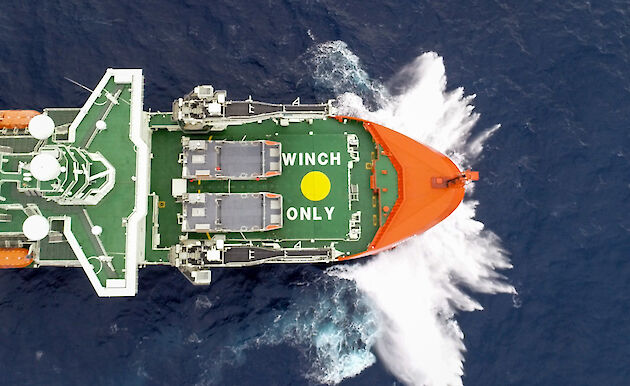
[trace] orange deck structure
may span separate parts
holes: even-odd
[[[0,110],[0,129],[26,129],[28,126],[30,120],[34,117],[41,114],[39,112],[32,110]]]
[[[365,252],[340,258],[338,260],[347,260],[370,255],[392,248],[409,237],[422,233],[446,218],[456,209],[463,199],[465,191],[464,186],[467,181],[479,180],[478,172],[462,171],[446,156],[402,134],[375,123],[352,117],[336,116],[339,121],[344,119],[362,121],[364,127],[373,137],[376,143],[381,145],[392,162],[398,174],[398,198],[393,208],[387,208],[389,215],[386,222],[378,231]],[[436,186],[435,180],[442,182],[441,186]]]

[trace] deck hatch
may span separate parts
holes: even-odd
[[[271,230],[282,227],[282,195],[267,193],[193,193],[183,195],[182,212],[182,232],[247,232]]]
[[[251,180],[269,177],[281,174],[281,146],[280,142],[259,140],[253,141],[231,141],[193,140],[184,136],[182,140],[183,153],[181,159],[183,164],[182,171],[182,178],[189,179],[212,180]]]

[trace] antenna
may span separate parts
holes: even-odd
[[[65,79],[74,84],[92,93],[94,92],[93,90],[68,77],[64,77]]]
[[[93,90],[74,80],[68,77],[64,77],[64,79],[65,79],[79,87],[84,89],[90,92],[90,93],[94,93],[94,90]],[[107,99],[114,104],[118,105],[119,104],[118,99],[116,96],[112,95],[109,91],[105,90],[103,90]],[[125,103],[130,104],[129,102],[121,98]]]

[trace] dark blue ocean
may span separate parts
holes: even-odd
[[[318,1],[35,1],[8,0],[0,8],[0,108],[80,107],[89,95],[63,78],[67,76],[89,87],[96,85],[107,67],[145,69],[145,109],[169,110],[171,101],[203,83],[228,90],[228,96],[289,103],[299,95],[303,103],[341,97],[341,109],[388,124],[451,155],[461,165],[480,170],[481,178],[453,218],[393,253],[331,270],[328,266],[269,266],[247,269],[215,270],[210,287],[194,287],[174,268],[159,267],[142,269],[136,298],[99,299],[81,269],[44,269],[0,272],[0,385],[280,385],[329,384],[353,385],[448,384],[481,385],[627,385],[630,381],[630,177],[630,3],[626,1]]]

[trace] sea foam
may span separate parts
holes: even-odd
[[[377,317],[377,327],[374,338],[376,353],[394,375],[406,384],[421,385],[461,385],[462,380],[465,346],[463,340],[464,334],[456,320],[456,312],[481,310],[482,306],[467,292],[490,293],[516,293],[500,271],[511,268],[506,252],[502,249],[499,238],[474,217],[477,201],[466,199],[448,218],[422,235],[414,237],[395,249],[367,259],[362,264],[334,266],[326,272],[330,275],[348,280],[355,284]],[[433,52],[423,54],[392,77],[390,88],[371,79],[344,42],[335,41],[319,44],[310,51],[315,80],[341,94],[338,98],[340,114],[356,116],[382,124],[445,153],[461,167],[469,167],[483,151],[483,144],[500,125],[493,126],[472,137],[472,130],[479,118],[472,105],[475,95],[465,95],[463,88],[448,90],[443,59]]]

